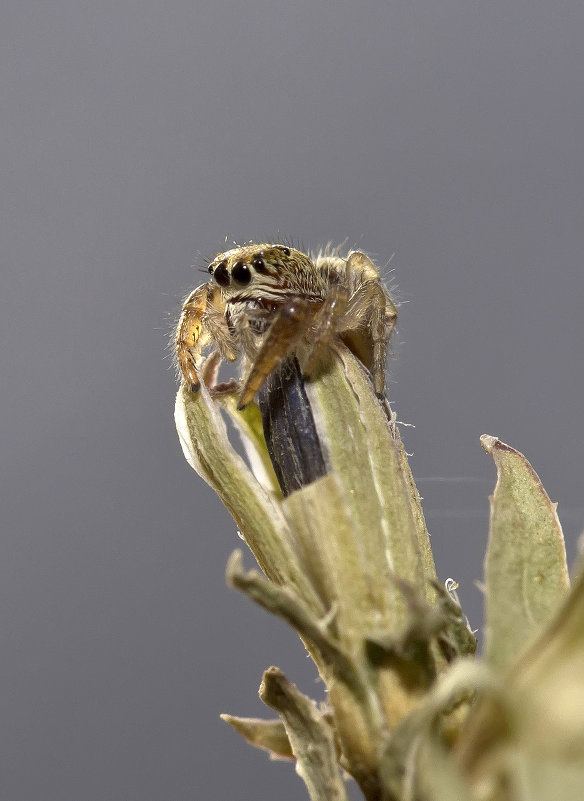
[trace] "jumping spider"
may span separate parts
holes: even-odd
[[[297,249],[278,244],[246,244],[217,255],[208,268],[213,280],[198,287],[185,300],[175,336],[176,356],[183,379],[194,392],[199,389],[199,369],[203,348],[213,344],[222,358],[232,361],[243,353],[246,371],[239,397],[239,409],[250,403],[272,370],[287,356],[293,353],[299,357],[304,376],[311,377],[333,338],[338,337],[371,372],[375,391],[381,397],[384,391],[386,350],[397,316],[397,311],[372,262],[364,253],[355,250],[342,259],[336,252],[320,254],[314,260]]]

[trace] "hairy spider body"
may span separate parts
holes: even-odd
[[[195,289],[185,300],[175,335],[177,361],[183,380],[196,392],[201,384],[198,373],[204,347],[214,346],[222,358],[232,361],[243,354],[247,371],[240,393],[239,407],[243,408],[251,401],[270,373],[286,356],[295,353],[301,361],[303,372],[308,378],[312,375],[334,337],[341,339],[372,373],[374,387],[379,397],[384,393],[386,349],[397,317],[396,308],[374,265],[364,253],[353,251],[344,259],[335,252],[320,254],[314,259],[296,249],[282,245],[263,243],[237,247],[217,255],[208,268],[213,280]]]

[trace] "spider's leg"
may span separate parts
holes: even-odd
[[[304,377],[310,377],[317,367],[323,355],[326,351],[337,330],[337,323],[344,313],[348,299],[348,292],[342,285],[333,283],[316,317],[311,334],[311,349],[309,357],[303,371]]]
[[[255,394],[278,363],[289,354],[300,341],[316,311],[315,304],[300,298],[291,298],[281,305],[265,335],[244,384],[239,400],[238,408],[242,409],[252,401]]]
[[[347,307],[346,319],[347,323],[346,343],[366,365],[372,373],[375,391],[378,396],[383,396],[385,383],[385,370],[387,347],[397,319],[397,310],[388,292],[383,285],[376,267],[365,253],[354,250],[348,257],[346,268],[346,280],[353,291]]]
[[[358,282],[362,284],[371,281],[379,281],[380,279],[378,271],[369,257],[361,251],[352,251],[348,256],[346,267],[346,275],[349,280],[358,277]]]
[[[385,288],[379,281],[367,281],[358,288],[349,300],[344,317],[339,323],[339,334],[344,342],[372,373],[375,391],[378,396],[383,396],[385,381],[385,369],[387,348],[397,317],[397,310]]]
[[[397,320],[397,310],[393,302],[383,287],[379,283],[369,324],[373,346],[373,360],[372,369],[375,392],[380,397],[384,397],[385,381],[385,372],[388,344]]]
[[[192,391],[197,391],[200,386],[197,368],[197,360],[200,356],[204,346],[212,341],[216,341],[219,348],[224,356],[227,349],[229,335],[223,318],[223,327],[218,319],[223,317],[221,307],[223,303],[218,287],[208,282],[194,290],[186,299],[183,305],[175,336],[176,357],[183,380],[188,384]]]

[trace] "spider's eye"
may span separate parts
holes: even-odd
[[[233,266],[232,271],[232,276],[235,281],[240,284],[245,285],[249,284],[252,277],[250,269],[246,263],[239,261]]]
[[[221,286],[226,286],[230,283],[229,274],[225,262],[221,262],[213,271],[213,276],[216,282]]]
[[[256,256],[253,260],[253,265],[256,271],[260,273],[265,273],[266,271],[265,266],[265,262],[261,256]]]
[[[282,247],[281,249],[285,256],[290,256],[291,252],[289,248],[287,247]]]

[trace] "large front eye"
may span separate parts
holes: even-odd
[[[252,277],[250,269],[246,263],[240,261],[235,264],[232,269],[232,276],[235,281],[240,284],[245,285],[249,284]]]
[[[221,286],[227,286],[230,280],[228,271],[225,262],[221,262],[213,271],[213,276],[217,283]]]

